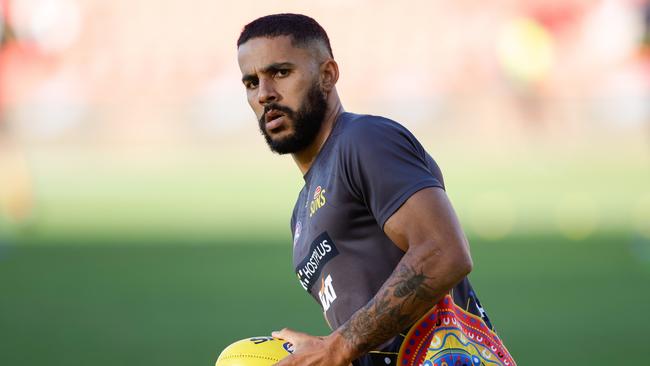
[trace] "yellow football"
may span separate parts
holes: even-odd
[[[293,348],[290,342],[271,337],[254,337],[237,341],[224,349],[219,356],[214,366],[270,366],[276,363],[293,352]]]

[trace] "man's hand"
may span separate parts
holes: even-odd
[[[276,331],[272,333],[273,337],[282,339],[291,343],[294,348],[294,353],[285,358],[274,366],[349,366],[352,360],[347,354],[343,339],[336,332],[326,337],[317,337],[286,328],[280,331]]]

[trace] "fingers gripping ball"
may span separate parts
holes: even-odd
[[[271,337],[254,337],[241,340],[234,343],[225,348],[217,359],[215,366],[269,366],[273,365],[293,352],[293,347],[290,342]]]

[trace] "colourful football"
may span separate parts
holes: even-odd
[[[254,337],[237,341],[224,349],[216,361],[215,366],[270,366],[276,363],[293,352],[293,348],[290,342],[271,337]]]

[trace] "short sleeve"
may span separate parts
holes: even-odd
[[[416,192],[428,187],[444,187],[441,173],[433,159],[426,153],[421,145],[407,129],[393,121],[378,117],[367,116],[351,122],[345,134],[341,148],[343,174],[350,189],[355,196],[363,201],[382,229],[387,220]]]

